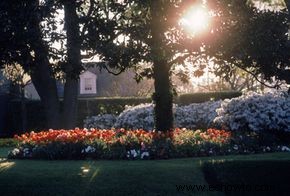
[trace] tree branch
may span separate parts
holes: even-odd
[[[257,75],[254,73],[248,70],[247,69],[240,66],[236,64],[234,65],[236,66],[243,70],[254,77],[256,81],[257,81],[261,84],[269,88],[277,88],[282,84],[280,83],[279,85],[277,81],[275,85],[271,85],[267,84],[259,79]]]
[[[93,9],[95,4],[94,0],[90,0],[90,6],[87,14],[86,17],[87,18],[93,13]],[[83,37],[87,28],[89,21],[88,19],[84,24],[82,31],[80,36]]]
[[[183,61],[187,58],[193,54],[189,53],[187,54],[186,54],[182,56],[180,56],[172,60],[169,64],[170,67],[175,64],[181,61]]]
[[[121,73],[125,71],[126,68],[124,67],[117,72],[114,72],[110,70],[109,69],[106,65],[103,67],[102,68],[106,69],[107,72],[116,76],[121,74]]]
[[[118,72],[111,71],[106,64],[108,63],[102,62],[102,65],[98,67],[101,69],[105,69],[107,72],[116,76],[119,75],[126,70],[126,67],[122,67]],[[98,62],[90,62],[86,63],[89,67],[92,66],[98,66]]]

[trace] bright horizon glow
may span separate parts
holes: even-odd
[[[209,26],[210,22],[210,15],[208,10],[203,6],[193,6],[186,12],[180,21],[181,26],[190,34],[194,35],[199,34],[207,30]]]

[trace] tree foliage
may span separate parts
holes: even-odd
[[[262,10],[245,4],[245,6],[238,6],[239,1],[236,1],[236,5],[232,4],[231,8],[227,12],[223,11],[226,5],[222,5],[216,10],[220,10],[222,21],[230,24],[226,26],[221,25],[216,29],[217,33],[217,37],[212,44],[205,44],[205,50],[208,55],[213,56],[218,64],[221,65],[217,73],[225,75],[230,74],[231,66],[234,65],[250,73],[256,77],[260,74],[263,74],[264,78],[271,81],[272,79],[285,80],[289,85],[290,81],[289,78],[290,74],[289,65],[290,56],[289,51],[289,41],[288,32],[289,28],[287,19],[289,14],[285,9],[278,11]]]

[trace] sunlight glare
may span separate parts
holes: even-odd
[[[15,163],[13,162],[3,162],[1,163],[0,164],[0,172],[4,171],[12,167]]]
[[[210,22],[210,15],[208,10],[203,6],[193,6],[195,7],[191,7],[184,15],[180,21],[180,23],[187,32],[191,34],[195,35],[202,32],[206,31],[208,29]]]

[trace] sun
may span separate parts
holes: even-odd
[[[189,9],[185,13],[181,19],[180,21],[180,25],[190,34],[195,35],[199,34],[208,30],[210,23],[210,15],[208,10],[203,6],[194,6]]]

